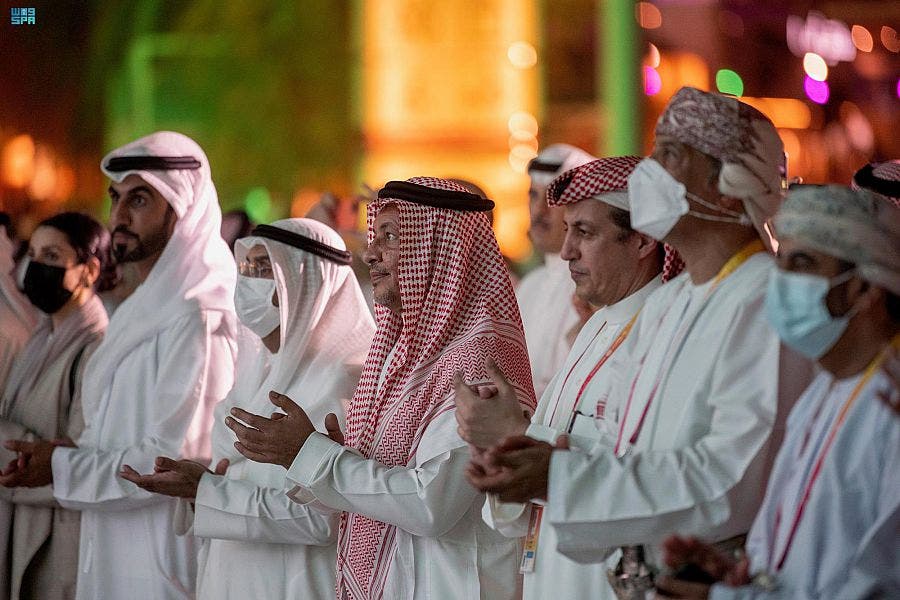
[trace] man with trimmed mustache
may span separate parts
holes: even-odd
[[[285,416],[268,418],[235,407],[225,422],[237,434],[236,450],[253,461],[281,465],[297,487],[291,492],[292,499],[341,514],[337,563],[337,598],[341,600],[418,600],[451,598],[511,600],[521,597],[520,580],[516,572],[517,542],[489,529],[480,516],[485,497],[467,484],[464,475],[470,454],[455,425],[454,380],[481,383],[489,377],[484,364],[489,360],[507,374],[520,410],[535,408],[524,336],[507,271],[486,215],[494,203],[448,180],[420,176],[409,180],[388,182],[368,208],[368,248],[363,256],[372,273],[377,330],[347,415],[346,439],[333,418],[324,422],[329,434],[317,433],[304,409],[277,389],[269,397]],[[299,404],[315,399],[311,392]]]
[[[24,469],[37,471],[28,480],[52,485],[55,498],[63,507],[81,511],[78,577],[75,594],[77,599],[124,598],[155,600],[192,598],[195,586],[196,552],[192,537],[177,537],[173,526],[177,500],[145,491],[117,475],[129,466],[143,472],[152,471],[156,456],[210,457],[209,437],[213,406],[226,396],[233,382],[236,322],[233,299],[236,275],[232,255],[219,234],[221,215],[207,157],[196,141],[176,132],[158,132],[116,149],[101,160],[101,169],[112,181],[109,189],[114,252],[119,261],[134,266],[141,282],[132,295],[119,306],[110,321],[105,339],[86,363],[81,390],[85,427],[79,439],[13,443],[23,457]]]

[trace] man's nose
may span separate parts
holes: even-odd
[[[119,225],[129,225],[130,223],[128,212],[124,207],[122,202],[117,202],[112,204],[110,211],[110,217],[109,221],[112,230]]]
[[[377,249],[374,243],[368,245],[363,253],[363,261],[370,267],[378,261],[380,257],[380,254]]]
[[[579,256],[576,248],[574,243],[570,239],[570,235],[567,233],[564,240],[560,255],[560,258],[567,261],[576,260]]]

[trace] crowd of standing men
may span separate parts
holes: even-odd
[[[682,87],[663,111],[651,156],[594,157],[565,143],[549,146],[529,165],[533,241],[546,261],[514,288],[488,219],[494,202],[452,180],[425,176],[386,183],[368,203],[368,244],[362,257],[371,277],[373,309],[350,266],[354,258],[333,228],[312,219],[287,219],[257,226],[230,249],[219,233],[222,217],[208,159],[198,144],[180,133],[157,132],[110,152],[101,162],[111,201],[109,229],[80,213],[62,213],[39,223],[18,266],[6,231],[0,237],[0,584],[13,599],[335,598],[339,600],[575,598],[886,598],[900,594],[900,161],[864,166],[849,185],[786,185],[783,146],[770,119],[734,98]]]

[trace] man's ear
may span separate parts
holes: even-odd
[[[176,214],[172,205],[166,202],[166,211],[165,220],[169,237],[174,233],[174,228],[177,222],[178,218]]]
[[[650,256],[653,256],[657,254],[660,242],[644,234],[635,231],[634,234],[638,242],[638,254],[640,259],[644,259]]]
[[[886,296],[884,290],[863,280],[856,278],[847,283],[847,295],[848,305],[857,307],[857,312],[864,312],[875,306],[886,301]]]

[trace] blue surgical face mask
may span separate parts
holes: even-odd
[[[846,282],[854,276],[856,270],[852,269],[830,279],[820,276],[777,269],[770,277],[765,302],[765,310],[769,321],[785,344],[810,359],[817,360],[827,353],[843,334],[856,310],[852,309],[844,315],[836,317],[831,315],[826,304],[826,296],[831,289]]]

